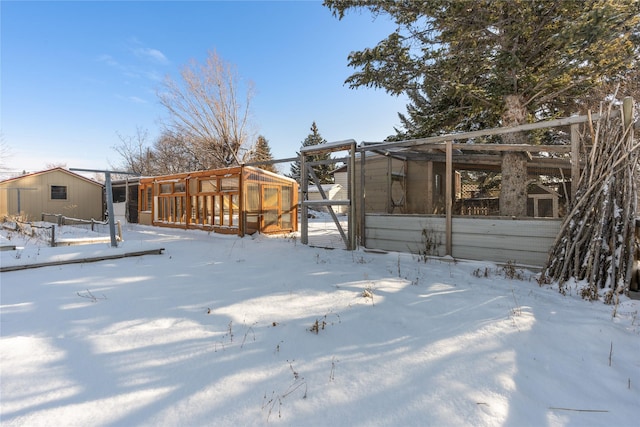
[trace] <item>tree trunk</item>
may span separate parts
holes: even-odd
[[[500,197],[500,215],[517,217],[526,216],[527,212],[527,159],[525,153],[515,152],[504,152],[502,159],[502,177]],[[526,123],[526,109],[523,105],[522,98],[518,95],[509,95],[505,97],[505,111],[502,117],[503,126],[514,126]],[[503,143],[512,144],[527,144],[527,135],[521,131],[503,135]]]
[[[523,153],[511,152],[503,154],[502,163],[502,182],[500,194],[500,215],[520,217],[526,216],[527,212],[527,158]]]

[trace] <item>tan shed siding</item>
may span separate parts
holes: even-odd
[[[96,185],[60,171],[54,171],[50,173],[41,175],[42,179],[43,196],[42,205],[54,211],[49,213],[61,214],[70,217],[84,219],[89,219],[93,218],[98,220],[102,218],[102,188]],[[51,186],[67,186],[67,200],[59,200],[51,199]]]
[[[387,191],[387,158],[379,158],[381,159],[369,160],[368,158],[365,167],[366,174],[365,177],[365,212],[372,212],[385,213],[387,209],[388,192]]]
[[[98,184],[59,170],[50,170],[42,173],[24,176],[1,184],[3,188],[33,188],[37,190],[20,190],[21,198],[20,202],[21,210],[29,220],[40,220],[43,212],[62,215],[75,218],[86,219],[101,219],[103,203],[102,186]],[[13,190],[3,190],[2,193],[8,193],[9,200],[7,213],[3,208],[2,214],[17,214],[17,192]],[[51,200],[51,186],[67,186],[67,200]]]
[[[42,196],[43,190],[40,177],[36,175],[29,176],[1,184],[3,188],[8,189],[1,191],[9,196],[8,210],[5,214],[12,215],[18,214],[17,188],[21,188],[20,195],[20,205],[21,213],[24,213],[29,220],[40,220],[43,206]],[[32,187],[35,190],[25,190]]]
[[[349,191],[348,193],[349,186],[348,179],[348,175],[345,171],[344,173],[336,173],[334,177],[334,182],[340,185],[341,187],[332,200],[349,200]],[[334,212],[347,213],[349,208],[348,206],[333,206]]]
[[[387,213],[390,207],[389,188],[389,171],[388,164],[389,158],[380,156],[366,159],[365,172],[366,170],[365,181],[365,211],[369,213]],[[403,161],[396,159],[392,159],[392,171],[399,172],[403,170]],[[361,165],[359,161],[356,164],[356,170],[357,194],[361,194],[360,189],[360,169]]]
[[[501,263],[511,261],[524,265],[541,266],[546,263],[548,252],[560,230],[561,220],[537,219],[520,220],[481,218],[453,218],[452,229],[452,254],[453,258],[493,261]],[[445,233],[445,217],[429,217],[414,215],[377,215],[367,214],[366,219],[366,248],[405,252],[419,253],[425,250],[423,231],[437,244],[436,249],[438,255],[444,255]]]
[[[139,224],[144,225],[153,225],[152,216],[152,212],[150,211],[140,211],[138,215]]]
[[[0,189],[0,218],[6,216],[11,212],[17,209],[11,207],[11,199],[14,198],[9,195],[10,191],[6,191],[5,186]]]
[[[343,190],[345,195],[346,193],[347,195],[346,191],[348,187],[348,175],[345,170],[345,172],[341,172],[335,173],[334,178],[334,183],[342,185],[341,195]],[[347,199],[348,197],[346,196],[344,197],[340,197],[340,199]]]
[[[431,187],[431,180],[428,178],[431,176],[432,162],[423,162],[409,161],[407,167],[407,183],[411,183],[407,187],[407,208],[406,213],[422,213],[429,212],[431,203],[429,196],[429,190]]]

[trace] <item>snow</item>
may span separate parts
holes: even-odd
[[[507,269],[490,263],[439,259],[425,260],[409,254],[319,249],[302,245],[297,237],[240,237],[126,224],[118,249],[106,243],[54,248],[3,230],[2,236],[19,247],[17,251],[0,251],[2,265],[80,258],[153,247],[165,249],[163,254],[1,273],[0,422],[3,426],[136,426],[240,426],[563,426],[636,425],[640,410],[640,337],[639,302],[623,297],[617,307],[580,299],[577,283],[563,297],[555,286],[538,286],[533,271]]]

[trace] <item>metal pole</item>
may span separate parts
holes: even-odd
[[[115,230],[115,222],[113,204],[111,174],[110,172],[105,172],[106,199],[107,203],[107,208],[109,219],[109,226],[111,242],[111,247],[117,247],[117,242]]]

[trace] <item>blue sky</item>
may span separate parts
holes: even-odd
[[[346,66],[349,52],[373,46],[394,30],[393,24],[382,17],[375,18],[367,11],[350,14],[340,22],[320,1],[197,1],[193,2],[143,1],[51,1],[39,2],[2,0],[1,5],[1,131],[12,155],[3,164],[18,172],[40,170],[51,164],[63,164],[67,167],[101,169],[119,165],[122,159],[112,148],[122,143],[117,135],[134,136],[137,127],[148,130],[152,141],[157,136],[166,114],[156,95],[165,75],[177,78],[179,70],[192,59],[203,63],[209,51],[215,50],[223,60],[234,65],[242,78],[253,82],[256,91],[251,108],[255,134],[266,136],[275,158],[293,157],[315,121],[322,136],[329,142],[352,138],[358,141],[379,141],[394,133],[394,126],[399,126],[398,112],[404,112],[407,100],[370,88],[350,89],[343,83],[355,70]]]

